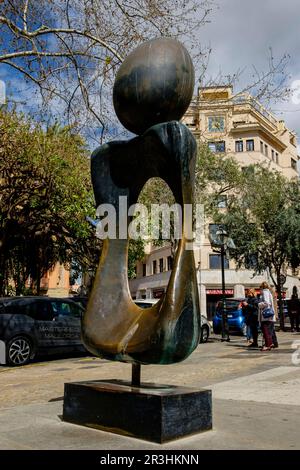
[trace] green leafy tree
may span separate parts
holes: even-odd
[[[242,179],[242,173],[240,168],[236,161],[231,157],[212,153],[206,144],[199,143],[195,174],[195,186],[194,199],[195,203],[203,204],[205,209],[206,216],[213,219],[219,213],[218,204],[221,198],[234,194]],[[172,205],[175,203],[175,199],[168,185],[161,178],[152,178],[145,185],[139,197],[139,202],[145,204],[148,210],[150,216],[149,225],[149,240],[151,235],[151,229],[154,222],[151,219],[151,204],[165,204]],[[157,240],[150,240],[154,246],[162,246],[165,242],[170,243],[171,247],[171,253],[174,258],[177,247],[177,241],[174,237],[174,221],[171,216],[170,223],[170,240],[163,240],[161,237]]]
[[[8,292],[10,280],[14,280],[16,293],[23,293],[26,281],[31,280],[31,288],[39,294],[41,276],[58,261],[68,265],[75,260],[84,268],[93,265],[99,253],[99,243],[85,219],[86,215],[94,215],[94,203],[90,181],[89,163],[83,140],[68,128],[62,128],[57,125],[45,130],[33,122],[17,114],[0,111],[0,290],[0,296]]]
[[[297,268],[300,264],[300,217],[299,202],[300,190],[299,181],[290,181],[279,173],[259,165],[251,165],[243,173],[240,183],[237,187],[237,195],[229,199],[228,209],[224,214],[219,213],[215,220],[226,225],[227,230],[235,242],[236,248],[232,253],[239,267],[243,266],[257,274],[268,270],[277,291],[279,300],[281,329],[284,329],[284,320],[282,302],[282,290],[284,277],[289,267]]]
[[[207,144],[200,144],[198,153],[195,177],[195,201],[204,205],[207,216],[214,217],[218,212],[218,205],[221,198],[236,194],[239,187],[242,181],[242,174],[241,169],[236,160],[232,157],[227,155],[212,153],[209,149]]]
[[[129,244],[128,255],[128,279],[132,279],[136,277],[136,266],[137,262],[142,260],[144,258],[145,254],[145,241],[141,239],[137,239],[139,240],[130,240]]]

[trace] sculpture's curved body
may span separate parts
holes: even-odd
[[[166,293],[160,301],[150,308],[144,309],[140,308],[132,301],[127,280],[127,264],[128,240],[122,239],[112,240],[108,239],[104,240],[102,253],[93,288],[83,322],[82,329],[84,344],[93,354],[119,361],[147,364],[154,363],[161,364],[174,363],[184,359],[198,346],[200,331],[200,314],[194,256],[192,250],[186,250],[185,245],[187,241],[183,230]],[[112,203],[118,212],[119,196],[127,196],[129,205],[136,203],[140,191],[150,177],[161,177],[170,187],[177,201],[180,205],[193,203],[193,189],[196,147],[194,138],[186,126],[176,121],[154,125],[142,135],[126,142],[113,142],[103,145],[92,154],[92,179],[97,206],[104,203]]]

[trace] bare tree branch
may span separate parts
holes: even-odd
[[[174,37],[186,43],[194,58],[203,61],[206,56],[199,48],[199,30],[205,24],[215,0],[76,0],[76,2],[55,0],[4,0],[0,5],[0,63],[7,65],[37,86],[41,94],[43,118],[48,119],[60,106],[62,114],[68,118],[70,124],[76,124],[77,128],[83,129],[90,135],[94,130],[97,137],[104,138],[104,130],[109,128],[110,134],[124,132],[118,123],[112,105],[112,86],[117,68],[129,52],[143,41],[159,36]]]
[[[27,32],[27,16],[29,0],[25,0],[24,6],[23,17],[23,25],[24,25],[23,27],[25,32]]]
[[[26,30],[20,28],[7,18],[0,16],[0,23],[6,24],[13,32],[22,36],[29,39],[35,38],[39,36],[51,34],[58,34],[63,33],[69,35],[76,35],[83,36],[99,44],[108,50],[121,62],[123,61],[123,57],[113,48],[106,42],[102,40],[97,37],[92,35],[86,31],[82,31],[72,28],[50,28],[44,25],[34,31],[30,32]],[[15,58],[19,56],[16,51]]]

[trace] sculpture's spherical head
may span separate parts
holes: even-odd
[[[125,59],[117,73],[113,91],[114,108],[119,119],[124,126],[133,133],[141,134],[153,125],[171,120],[179,120],[187,109],[191,100],[194,88],[194,68],[189,54],[183,45],[174,39],[164,38],[149,40],[138,47]]]

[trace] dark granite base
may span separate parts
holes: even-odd
[[[123,381],[111,380],[109,381],[95,381],[72,383],[65,383],[63,415],[65,421],[94,428],[151,441],[161,443],[189,435],[212,429],[212,402],[210,390],[199,390],[191,388],[152,384],[143,384],[139,387],[132,387],[130,383]]]

